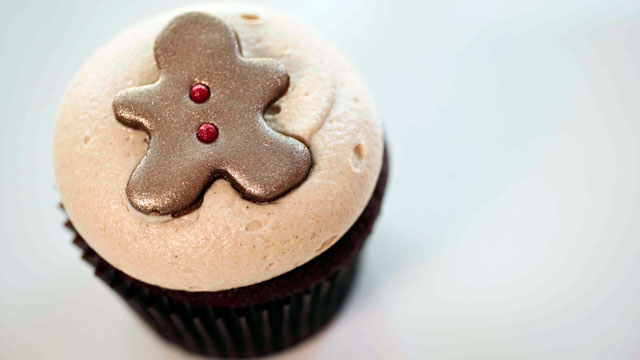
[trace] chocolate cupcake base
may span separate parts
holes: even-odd
[[[95,268],[95,274],[120,295],[135,311],[141,318],[167,340],[193,352],[223,358],[261,356],[273,353],[296,344],[316,333],[335,315],[349,293],[357,267],[359,253],[364,241],[368,236],[378,215],[387,181],[388,163],[385,151],[382,169],[373,195],[360,217],[341,239],[324,253],[296,269],[264,282],[240,288],[215,292],[190,292],[165,289],[134,279],[112,266],[93,251],[76,231],[74,242],[83,252],[82,258]],[[68,221],[66,226],[75,232],[72,224]]]

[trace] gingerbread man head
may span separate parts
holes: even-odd
[[[134,208],[146,214],[172,215],[177,216],[197,207],[200,199],[212,182],[219,178],[227,179],[245,199],[257,202],[273,201],[299,185],[306,177],[311,167],[310,151],[302,142],[273,130],[265,122],[263,116],[268,106],[285,93],[289,83],[289,78],[282,64],[270,59],[243,59],[236,33],[218,18],[202,13],[193,12],[181,15],[172,20],[158,36],[155,43],[154,52],[161,77],[155,84],[122,90],[115,98],[113,106],[116,118],[124,125],[145,131],[149,136],[149,146],[146,154],[132,173],[126,188],[128,198]]]

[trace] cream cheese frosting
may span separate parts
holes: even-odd
[[[372,194],[381,168],[383,151],[382,128],[365,85],[355,70],[333,45],[284,15],[269,9],[246,5],[217,3],[183,9],[159,16],[125,31],[99,50],[77,73],[63,100],[54,134],[54,162],[58,186],[66,212],[77,231],[97,253],[115,267],[139,280],[168,289],[192,291],[217,291],[259,283],[289,271],[316,257],[336,242],[358,218]],[[313,166],[306,180],[298,187],[272,203],[260,204],[244,200],[226,180],[217,180],[206,192],[201,206],[193,212],[177,218],[144,215],[131,207],[125,192],[129,176],[147,150],[149,140],[144,132],[130,129],[116,121],[112,106],[113,99],[121,89],[155,83],[159,75],[153,52],[154,38],[172,18],[179,14],[196,10],[221,18],[238,33],[244,57],[274,58],[284,65],[290,77],[289,91],[274,104],[264,117],[274,130],[301,140],[310,148]]]

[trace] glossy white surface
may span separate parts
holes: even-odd
[[[342,315],[322,335],[281,356],[287,359],[411,358],[416,359],[631,359],[639,358],[640,308],[640,70],[640,4],[636,1],[460,1],[456,2],[332,1],[317,2],[279,1],[277,5],[337,43],[363,73],[384,120],[392,149],[393,170],[384,211],[366,251],[360,279]],[[55,207],[59,199],[55,189],[51,156],[51,134],[59,102],[72,74],[100,44],[141,17],[179,5],[168,1],[62,3],[22,1],[0,4],[0,108],[4,110],[0,122],[0,357],[11,359],[140,359],[180,359],[188,356],[161,343],[135,320],[120,300],[90,274],[61,224],[65,217]]]

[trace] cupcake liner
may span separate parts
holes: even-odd
[[[388,158],[385,150],[380,176],[372,196],[359,218],[337,243],[312,260],[289,272],[264,282],[239,288],[214,292],[190,292],[160,288],[133,278],[112,266],[95,252],[76,231],[70,220],[64,225],[75,233],[74,243],[82,250],[82,258],[94,267],[96,276],[118,293],[133,310],[163,338],[193,352],[222,358],[262,356],[287,348],[311,336],[322,328],[339,310],[348,294],[354,279],[361,247],[371,231],[379,213],[387,182],[388,168]]]
[[[338,267],[328,279],[317,282],[305,290],[295,292],[287,296],[258,304],[235,307],[227,306],[218,306],[194,305],[187,301],[179,301],[162,294],[151,291],[150,286],[132,278],[113,267],[92,250],[78,234],[73,241],[82,251],[82,258],[95,268],[95,274],[110,287],[117,292],[136,313],[159,334],[167,340],[193,352],[223,358],[260,356],[269,354],[291,346],[307,338],[317,332],[336,314],[349,292],[357,266],[357,256],[348,264]]]

